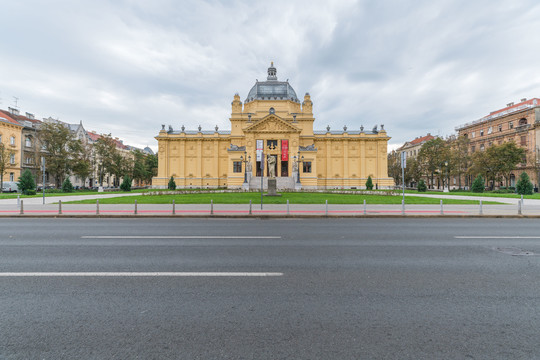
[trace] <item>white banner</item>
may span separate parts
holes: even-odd
[[[256,140],[256,161],[262,161],[262,156],[264,144],[263,140]]]
[[[406,168],[406,152],[401,152],[401,166],[402,168]]]

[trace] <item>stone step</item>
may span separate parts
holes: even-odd
[[[277,190],[294,190],[295,186],[295,181],[293,177],[276,177],[277,182],[276,183]],[[261,177],[254,176],[250,178],[249,185],[249,189],[256,189],[260,190],[261,186]],[[263,177],[263,190],[268,188],[268,177]]]

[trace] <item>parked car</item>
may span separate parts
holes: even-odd
[[[14,181],[4,181],[2,185],[2,192],[18,192],[18,183]]]

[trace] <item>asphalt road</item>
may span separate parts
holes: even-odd
[[[538,219],[136,219],[0,219],[0,359],[529,359],[540,358],[540,236]]]

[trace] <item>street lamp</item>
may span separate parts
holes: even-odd
[[[247,152],[244,152],[244,156],[241,156],[240,158],[243,163],[244,163],[244,184],[247,184],[247,163],[250,162],[251,162],[251,156],[247,157],[244,157],[247,156]]]
[[[300,158],[300,152],[298,152],[297,172],[297,179],[296,183],[299,184],[301,184],[300,177],[300,163],[303,163],[304,161],[304,156],[301,156]],[[296,160],[296,156],[294,156],[295,162]]]
[[[445,161],[444,166],[445,164],[446,172],[446,186],[444,190],[443,188],[443,192],[449,192],[449,185],[448,168],[448,161]]]

